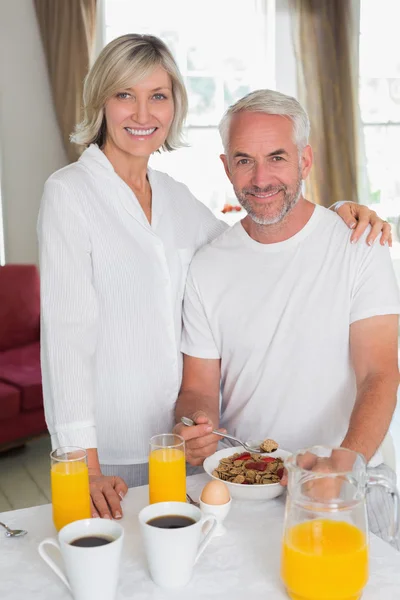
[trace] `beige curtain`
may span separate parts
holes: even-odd
[[[357,67],[359,25],[352,7],[352,0],[291,0],[295,47],[297,56],[299,99],[305,107],[310,117],[311,125],[311,135],[310,142],[313,148],[315,160],[307,185],[307,197],[314,202],[327,206],[338,200],[349,200],[358,201],[358,159],[357,155],[359,118],[358,111],[358,65]]]
[[[69,137],[81,117],[83,82],[90,66],[95,38],[96,16],[96,0],[34,0],[35,7],[48,66],[50,81],[57,118],[67,153],[70,161],[76,160],[82,149],[69,141]]]

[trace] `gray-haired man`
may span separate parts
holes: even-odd
[[[350,244],[348,228],[329,211],[310,203],[302,196],[302,183],[312,167],[312,150],[308,144],[309,122],[305,112],[296,100],[273,91],[262,90],[253,93],[236,103],[223,118],[220,128],[225,151],[221,158],[239,201],[248,213],[246,218],[198,252],[192,263],[186,287],[182,350],[185,356],[182,388],[176,407],[176,420],[183,415],[194,416],[198,425],[187,429],[175,427],[186,439],[188,460],[193,465],[201,464],[205,457],[215,451],[217,440],[207,429],[219,425],[219,390],[222,383],[221,425],[241,439],[273,437],[284,448],[292,451],[317,444],[340,446],[362,453],[372,467],[394,479],[394,473],[382,463],[379,447],[388,429],[395,406],[399,375],[397,361],[397,333],[400,302],[388,248],[380,245]],[[368,495],[371,530],[386,537],[390,506],[387,495],[376,492]]]

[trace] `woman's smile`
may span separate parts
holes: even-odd
[[[149,129],[140,128],[142,129],[126,127],[124,128],[128,133],[129,135],[138,139],[139,140],[143,139],[148,138],[153,135],[156,131],[158,127],[147,128]]]

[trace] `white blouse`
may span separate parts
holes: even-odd
[[[38,227],[41,273],[41,360],[45,413],[53,447],[71,445],[98,449],[100,464],[133,464],[147,461],[149,438],[158,433],[169,432],[173,427],[174,407],[181,381],[181,361],[180,346],[182,301],[188,266],[196,250],[223,232],[227,226],[219,220],[180,183],[163,173],[149,169],[148,175],[152,190],[152,224],[148,222],[140,205],[131,189],[116,173],[103,152],[93,144],[82,155],[80,160],[54,173],[46,182],[39,215]]]

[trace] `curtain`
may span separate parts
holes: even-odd
[[[307,182],[307,194],[310,200],[327,207],[339,200],[347,200],[358,201],[358,140],[359,126],[358,89],[358,55],[359,21],[350,0],[291,0],[295,50],[297,57],[299,98],[309,114],[311,125],[310,143],[314,152],[314,166]]]
[[[95,39],[96,25],[96,0],[34,0],[35,7],[48,67],[50,82],[57,119],[69,160],[72,162],[78,158],[82,149],[70,142],[69,137],[81,117],[83,82],[90,66]]]

